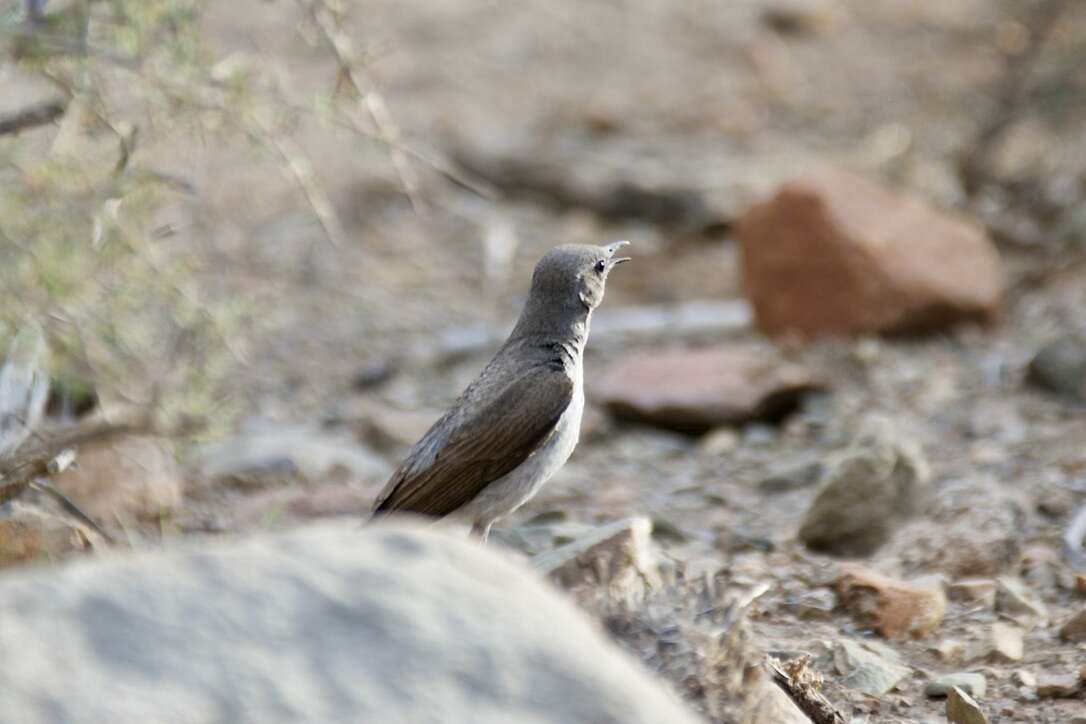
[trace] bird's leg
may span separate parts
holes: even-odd
[[[477,520],[472,526],[470,534],[480,536],[481,542],[486,543],[488,538],[490,529],[493,524],[493,520],[484,524],[479,523]]]

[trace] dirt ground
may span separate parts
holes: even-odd
[[[573,458],[539,495],[503,526],[507,543],[546,525],[551,531],[643,513],[653,518],[665,558],[718,568],[737,581],[772,584],[755,605],[751,623],[764,651],[812,653],[832,702],[858,722],[942,722],[946,703],[924,695],[926,681],[948,671],[984,671],[989,687],[981,702],[991,721],[1066,723],[1086,713],[1084,699],[1040,699],[1014,677],[1019,669],[1038,674],[1077,671],[1086,663],[1084,650],[1055,636],[1057,625],[1086,604],[1060,581],[1059,537],[1075,509],[1086,502],[1086,420],[1082,408],[1033,390],[1023,381],[1026,364],[1041,345],[1058,336],[1086,332],[1086,268],[1079,264],[1029,285],[1034,270],[1074,258],[1003,246],[1008,286],[1004,318],[995,330],[962,329],[918,339],[818,343],[784,350],[826,381],[828,389],[779,426],[753,424],[715,437],[725,443],[613,422],[593,402],[594,383],[609,363],[641,348],[722,343],[768,344],[748,325],[731,332],[592,339],[586,356],[590,426]],[[954,161],[984,117],[1014,34],[999,4],[982,0],[837,2],[608,0],[604,1],[358,0],[348,16],[352,38],[373,53],[370,69],[407,144],[426,156],[504,155],[537,161],[588,189],[622,183],[693,189],[726,222],[782,179],[822,161],[844,162],[948,207],[961,202]],[[198,279],[211,296],[241,295],[260,311],[237,335],[244,354],[236,389],[245,417],[290,423],[351,418],[367,405],[428,415],[448,404],[486,361],[492,347],[445,360],[442,346],[482,328],[500,335],[518,312],[534,262],[552,244],[630,239],[633,261],[615,272],[602,313],[635,305],[741,299],[734,240],[726,233],[706,236],[640,221],[605,221],[582,209],[557,209],[528,200],[483,198],[415,158],[410,163],[425,210],[414,211],[386,150],[304,115],[293,134],[332,197],[349,243],[333,246],[277,164],[243,145],[163,148],[158,165],[182,167],[201,192],[162,211],[162,221],[179,222],[172,243],[200,248],[205,262]],[[959,578],[939,550],[962,542],[936,536],[957,522],[983,530],[993,506],[1007,502],[1018,552],[1002,573],[1024,575],[1055,623],[1030,629],[1022,661],[944,660],[936,649],[949,639],[980,646],[998,613],[952,600],[940,630],[923,640],[891,644],[915,672],[895,691],[881,698],[862,696],[837,684],[829,651],[841,637],[869,635],[840,609],[813,615],[801,604],[811,592],[827,592],[837,561],[805,552],[794,534],[817,489],[801,482],[779,493],[760,483],[844,447],[870,413],[883,413],[924,448],[947,519],[907,528],[868,563],[890,576]],[[240,1],[210,5],[205,30],[219,57],[256,59],[274,68],[285,96],[303,104],[336,82],[335,65],[300,29],[301,13],[291,2]],[[1037,157],[1053,173],[1085,156],[1081,132],[1043,114],[1018,132],[1007,164]],[[797,31],[773,29],[766,11],[794,7],[806,23]],[[376,477],[349,483],[368,497],[385,481]],[[234,491],[215,505],[245,507],[247,493]],[[393,465],[403,445],[381,452]],[[361,390],[361,373],[381,379]]]
[[[623,181],[696,189],[726,219],[787,176],[822,160],[841,161],[882,176],[946,206],[961,201],[953,170],[954,155],[971,139],[1004,62],[998,44],[1003,18],[989,2],[928,3],[911,0],[842,3],[704,2],[396,2],[358,2],[350,18],[357,43],[374,50],[373,73],[409,144],[435,155],[466,151],[535,159],[590,187]],[[1005,250],[1009,289],[1005,319],[994,332],[969,329],[918,340],[875,343],[873,359],[846,343],[820,343],[793,353],[829,382],[830,392],[779,427],[738,429],[734,450],[716,453],[695,439],[599,419],[567,467],[508,526],[541,520],[595,522],[639,513],[653,517],[668,557],[716,562],[734,575],[774,583],[753,620],[765,650],[813,652],[838,706],[869,722],[942,721],[943,702],[923,696],[924,681],[940,672],[979,669],[988,675],[989,691],[982,704],[993,721],[1066,722],[1086,708],[1081,701],[1040,700],[1015,681],[1013,671],[1067,671],[1083,664],[1083,652],[1041,627],[1028,633],[1025,660],[1008,664],[942,661],[934,650],[943,640],[982,641],[995,614],[954,602],[935,637],[896,646],[915,674],[882,701],[836,688],[825,651],[857,626],[840,611],[812,621],[797,614],[796,598],[829,582],[833,562],[802,553],[794,532],[815,491],[811,486],[770,494],[757,484],[777,469],[828,454],[848,442],[865,413],[880,412],[896,420],[922,444],[934,470],[934,488],[964,495],[954,514],[968,517],[975,501],[1002,495],[1020,504],[1019,548],[1053,552],[1066,516],[1086,498],[1086,420],[1080,410],[1025,388],[1022,371],[1038,346],[1056,336],[1086,331],[1086,272],[1071,270],[1036,288],[1014,285],[1037,262],[1031,252]],[[296,135],[332,195],[351,242],[337,249],[325,240],[288,181],[270,163],[254,163],[246,150],[207,149],[196,166],[207,189],[195,213],[208,250],[208,286],[251,296],[265,310],[246,333],[249,363],[241,380],[250,414],[291,421],[333,415],[362,395],[403,410],[437,410],[449,402],[484,363],[489,349],[437,368],[428,364],[442,334],[482,324],[500,331],[514,317],[534,260],[552,244],[629,238],[635,260],[615,275],[604,307],[740,297],[734,245],[729,237],[706,239],[636,222],[606,223],[578,209],[557,211],[529,202],[485,200],[416,162],[426,212],[414,213],[386,153],[344,133],[304,120]],[[222,53],[252,54],[276,66],[298,99],[335,81],[330,59],[295,32],[299,13],[289,2],[215,4],[206,24]],[[897,541],[877,558],[879,570],[896,575],[949,574],[921,552],[923,542]],[[590,343],[587,360],[590,404],[593,376],[634,347],[715,342],[702,337]],[[808,8],[814,27],[793,37],[768,28],[763,13],[777,6]],[[1040,593],[1058,622],[1083,605],[1071,592],[1042,579]],[[391,364],[401,372],[368,393],[351,392],[357,374]],[[1037,513],[1038,503],[1054,496],[1068,499],[1053,515]],[[1052,123],[1045,138],[1058,145],[1062,130]],[[734,339],[758,337],[744,329]]]

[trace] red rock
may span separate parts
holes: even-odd
[[[743,280],[759,326],[768,334],[812,336],[921,332],[961,322],[991,323],[997,318],[1002,290],[1001,267],[997,251],[983,230],[963,219],[938,210],[914,198],[899,194],[863,177],[839,168],[824,168],[783,184],[771,199],[748,210],[738,224]]]
[[[678,349],[632,355],[602,372],[595,387],[596,395],[610,412],[618,417],[690,432],[702,432],[722,425],[779,417],[797,406],[802,394],[820,387],[804,367],[784,361],[772,350],[749,347]]]
[[[863,625],[870,625],[889,639],[922,638],[934,631],[941,623],[946,605],[946,599],[941,589],[892,579],[858,564],[842,564],[835,586],[841,604]]]
[[[0,569],[7,566],[38,561],[57,560],[71,554],[89,552],[100,542],[96,535],[78,523],[34,506],[15,501],[10,503],[6,511],[0,518]]]

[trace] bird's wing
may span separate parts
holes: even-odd
[[[456,407],[434,425],[414,447],[380,493],[374,506],[375,514],[394,511],[403,511],[438,516],[447,515],[472,500],[485,486],[519,466],[554,430],[559,419],[572,400],[573,382],[562,368],[541,364],[525,370],[498,386],[488,385],[492,401],[486,404],[472,404],[478,396],[469,389]]]

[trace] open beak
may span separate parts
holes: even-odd
[[[630,257],[614,257],[615,253],[624,246],[628,246],[630,242],[625,240],[612,243],[605,248],[610,258],[609,266],[613,267],[624,262],[630,261]]]

